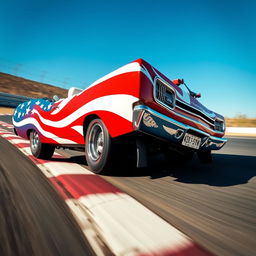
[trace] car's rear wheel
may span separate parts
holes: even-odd
[[[113,161],[114,149],[114,145],[113,140],[109,134],[107,129],[101,119],[98,118],[91,121],[87,129],[85,141],[85,154],[88,166],[92,172],[97,173],[102,173],[107,171],[113,164],[112,159]]]
[[[41,159],[50,159],[52,156],[54,152],[55,148],[54,146],[47,144],[41,142],[38,134],[35,130],[31,130],[29,138],[30,138],[30,148],[33,156],[34,156]]]

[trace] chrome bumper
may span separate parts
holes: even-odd
[[[144,105],[138,105],[134,107],[133,118],[133,125],[135,130],[139,131],[176,144],[182,145],[182,141],[185,134],[188,133],[192,134],[201,138],[201,142],[200,149],[204,149],[217,150],[223,147],[227,140],[228,139],[212,136],[205,132],[195,128],[189,125],[184,124],[162,114]]]

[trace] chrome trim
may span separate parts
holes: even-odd
[[[196,120],[180,113],[175,112],[173,111],[172,113],[179,116],[194,122],[196,122],[196,123],[201,125],[209,129],[209,127],[205,126],[203,123],[199,122]],[[211,124],[211,126],[214,126],[214,124]],[[215,132],[217,131],[210,129]]]
[[[213,140],[217,140],[222,142],[226,142],[228,140],[224,138],[221,138],[213,136],[208,137]]]
[[[195,120],[185,115],[172,111],[172,113],[179,116],[191,121],[203,126],[209,130],[212,130],[210,131],[220,134],[224,134],[225,132],[225,128],[223,132],[215,130],[215,123],[214,124],[210,124],[214,127],[214,129],[212,129],[206,126],[202,123]],[[225,118],[224,120],[217,118],[215,119],[214,118],[214,123],[216,119],[220,120],[220,121],[224,122],[224,126],[225,124]],[[194,115],[198,116],[195,114],[194,114]],[[176,107],[178,107],[177,105]]]
[[[192,115],[196,116],[201,119],[208,123],[209,125],[214,126],[214,121],[216,120],[213,120],[213,123],[211,123],[205,119],[201,116],[198,115],[183,108],[177,105],[176,104],[176,108],[178,108],[186,112],[191,114]],[[210,118],[211,120],[213,119],[211,118]],[[200,112],[202,113],[201,110]]]
[[[208,142],[210,137],[207,137],[201,145],[200,147],[202,147]]]
[[[184,101],[181,101],[181,100],[177,98],[177,102],[178,101],[196,110],[207,116],[208,118],[214,121],[215,121],[215,119],[216,117],[213,118],[209,116],[208,115],[197,108],[194,107],[190,105]],[[193,113],[191,112],[186,110],[182,108],[180,108],[188,112]]]
[[[143,115],[145,111],[146,110],[142,110],[139,115],[137,119],[138,120],[135,120],[134,124],[135,128],[139,128],[138,127],[141,121]]]
[[[36,151],[38,147],[39,143],[39,136],[37,132],[33,131],[32,130],[32,135],[31,146],[33,151]]]
[[[97,162],[101,157],[103,152],[104,144],[104,136],[102,127],[99,123],[95,123],[91,128],[90,132],[89,130],[88,145],[88,156],[95,162]]]
[[[200,125],[201,125],[206,128],[206,129],[219,134],[223,134],[223,132],[220,132],[212,129],[206,126],[202,123],[190,118],[191,117],[188,117],[184,115],[180,114],[176,112],[173,112],[174,114],[179,116],[188,120],[196,123]]]
[[[157,103],[170,110],[173,110],[176,106],[176,92],[175,88],[174,88],[166,81],[162,78],[158,77],[160,76],[155,76],[153,83],[154,90],[153,91],[153,95],[154,99]],[[172,109],[170,106],[169,106],[165,104],[161,101],[157,99],[156,94],[156,84],[157,80],[159,80],[164,84],[170,89],[174,92],[174,101]]]
[[[141,109],[146,110],[159,117],[180,127],[184,129],[190,129],[202,134],[211,138],[213,138],[217,140],[223,141],[223,140],[227,141],[228,140],[212,136],[205,132],[193,127],[189,125],[184,124],[162,114],[144,105],[138,105],[136,106],[135,106],[134,110]],[[209,127],[204,126],[202,123],[199,123],[194,120],[191,120],[190,118],[190,120],[199,124],[203,126],[208,130],[215,133],[222,134],[224,133],[222,132],[218,132],[209,128]],[[177,113],[174,112],[175,116]],[[186,118],[188,119],[187,116]],[[181,117],[183,117],[182,115]]]
[[[175,132],[174,136],[176,139],[180,139],[184,134],[184,130],[178,129],[177,128],[176,134]],[[181,131],[180,135],[177,135],[179,131],[180,133]]]

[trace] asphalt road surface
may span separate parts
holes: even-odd
[[[213,155],[213,163],[208,165],[200,164],[196,157],[189,164],[172,164],[165,166],[157,162],[152,166],[143,170],[121,167],[118,173],[102,177],[132,196],[204,247],[219,256],[236,256],[243,255],[251,256],[256,254],[256,200],[255,196],[256,192],[256,138],[238,137],[231,137],[225,147]],[[61,152],[69,158],[71,162],[77,162],[86,167],[84,156],[74,151],[65,151]],[[3,121],[10,121],[10,117],[6,117],[5,120],[1,117]]]
[[[256,255],[256,180],[256,139],[230,138],[225,148],[213,155],[213,163],[209,165],[203,165],[195,158],[192,162],[185,165],[181,165],[157,166],[149,168],[139,173],[134,169],[132,175],[127,171],[119,176],[113,177],[109,176],[104,178],[113,184],[130,194],[160,216],[215,254],[221,256]]]
[[[0,136],[0,255],[7,256],[22,256],[26,255],[33,256],[48,256],[93,255],[89,245],[85,239],[83,234],[67,206],[37,167],[16,148]]]

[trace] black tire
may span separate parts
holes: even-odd
[[[90,170],[97,174],[101,173],[106,173],[112,167],[114,162],[115,148],[113,140],[109,134],[106,127],[101,119],[95,119],[90,122],[86,132],[85,143],[85,154],[88,166],[89,166]]]
[[[55,148],[54,146],[47,144],[41,142],[38,133],[34,130],[32,130],[29,135],[30,141],[30,148],[33,156],[40,159],[44,159],[46,160],[51,158],[54,152]]]
[[[199,159],[201,163],[205,163],[205,164],[213,162],[212,161],[212,159],[211,150],[199,150],[197,153]]]

